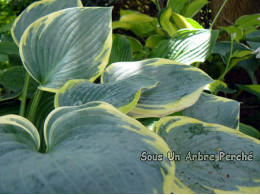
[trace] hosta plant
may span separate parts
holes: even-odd
[[[0,117],[0,193],[256,193],[260,191],[260,141],[239,132],[239,102],[204,93],[204,87],[214,81],[204,71],[187,64],[163,58],[151,58],[146,60],[114,63],[116,48],[112,46],[111,8],[93,7],[83,7],[79,0],[62,1],[58,0],[43,0],[34,3],[25,10],[14,23],[12,30],[13,37],[19,48],[19,53],[26,73],[24,87],[22,91],[20,116],[12,114]],[[173,38],[185,47],[186,41],[181,34],[197,37],[201,33],[212,34],[216,32],[207,31],[182,30],[175,32],[179,35]],[[30,80],[36,82],[38,86],[32,101],[27,105],[27,92],[30,87]],[[176,48],[173,52],[176,59],[191,60],[192,56]],[[205,50],[196,56],[196,60],[211,52],[212,47],[205,47]]]

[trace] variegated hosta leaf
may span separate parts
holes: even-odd
[[[40,138],[37,130],[31,122],[24,118],[16,115],[7,115],[0,117],[0,143],[1,147],[0,152],[0,162],[1,166],[0,173],[1,178],[3,175],[4,167],[2,163],[11,163],[7,161],[4,160],[6,160],[4,156],[5,155],[9,153],[13,153],[13,163],[15,164],[19,164],[20,162],[19,160],[15,159],[16,155],[15,154],[19,153],[18,149],[22,149],[24,151],[20,153],[25,155],[29,153],[35,152],[39,149],[40,145]],[[0,183],[0,192],[3,193],[5,192],[3,186],[3,180],[1,185]],[[4,170],[8,171],[8,169]],[[4,178],[7,179],[9,178]]]
[[[111,8],[69,8],[48,15],[39,19],[28,27],[22,37],[20,47],[20,53],[24,65],[33,78],[41,84],[40,89],[47,91],[55,92],[69,80],[76,79],[87,79],[93,82],[103,71],[108,62],[112,44],[111,15]]]
[[[229,99],[217,96],[204,93],[202,93],[202,94],[197,102],[192,106],[183,111],[184,116],[186,116],[200,120],[204,122],[211,123],[219,124],[222,125],[238,130],[239,126],[239,117],[240,103],[236,101]]]
[[[88,103],[94,101],[103,101],[108,103],[112,105],[117,108],[124,113],[127,113],[135,107],[140,97],[141,91],[143,89],[147,89],[152,88],[156,86],[158,82],[153,79],[143,75],[136,75],[124,80],[101,84],[94,84],[88,81],[84,80],[73,80],[69,81],[60,89],[56,95],[55,100],[55,107],[66,106],[76,106]]]
[[[171,39],[161,41],[156,48],[155,47],[151,54],[151,57],[157,57],[164,58],[176,61],[182,63],[187,64],[191,64],[195,62],[204,62],[211,53],[213,49],[217,39],[218,35],[218,31],[213,31],[205,29],[187,30],[178,30]]]
[[[171,150],[180,156],[180,161],[175,161],[176,167],[175,175],[185,185],[197,193],[237,193],[260,193],[260,141],[234,130],[224,126],[214,124],[204,123],[198,120],[186,117],[165,117],[158,122],[154,129],[168,144]],[[178,193],[178,191],[174,191],[174,193]],[[193,155],[198,155],[193,157]]]
[[[142,91],[140,99],[137,106],[128,114],[136,118],[155,117],[161,117],[184,109],[194,104],[198,99],[205,86],[213,81],[208,75],[199,69],[191,66],[185,65],[169,60],[157,58],[158,59],[152,59],[135,62],[127,62],[115,63],[106,69],[101,79],[103,83],[108,83],[126,79],[133,75],[137,75],[142,74],[159,81],[158,85],[154,88]]]
[[[64,107],[56,109],[50,114],[45,123],[45,139],[49,150],[44,154],[37,152],[38,140],[37,132],[30,122],[20,117],[12,115],[0,118],[0,141],[1,147],[0,154],[0,192],[3,193],[170,193],[173,185],[170,178],[174,178],[174,164],[166,159],[166,154],[169,149],[166,143],[157,135],[147,129],[137,121],[125,115],[107,103],[97,102],[93,102],[79,107]],[[165,158],[161,161],[141,161],[140,157],[143,150],[150,154],[160,154]]]
[[[22,36],[28,26],[38,19],[51,13],[64,9],[72,7],[82,7],[82,4],[80,0],[42,0],[33,3],[25,9],[22,13],[15,21],[12,28],[12,36],[17,45],[19,45]]]
[[[227,84],[225,82],[218,80],[214,80],[214,83],[212,83],[208,85],[203,89],[209,91],[213,94],[217,94],[216,95],[220,92],[228,93],[232,93],[231,94],[236,92],[236,90],[229,88]]]

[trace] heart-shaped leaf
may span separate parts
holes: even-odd
[[[224,126],[212,124],[204,123],[198,120],[186,117],[165,117],[158,122],[155,126],[154,131],[158,133],[168,144],[172,152],[179,155],[178,161],[175,161],[176,167],[176,177],[196,193],[223,193],[237,193],[259,193],[260,189],[260,141],[244,134]],[[173,193],[179,193],[177,191]]]
[[[196,62],[204,62],[211,53],[213,49],[217,39],[218,35],[218,31],[212,31],[205,29],[197,29],[195,30],[181,30],[177,31],[171,39],[161,41],[156,48],[155,47],[151,54],[151,57],[157,57],[164,58],[176,61],[182,63],[186,64],[190,64]]]
[[[39,19],[28,27],[22,37],[20,47],[20,54],[25,67],[32,77],[40,83],[40,89],[46,91],[55,92],[69,80],[76,79],[87,79],[93,82],[103,71],[108,62],[112,44],[111,12],[111,8],[69,8],[48,15]]]
[[[108,103],[112,105],[117,108],[124,113],[127,113],[135,107],[140,97],[141,91],[143,89],[147,89],[152,88],[156,86],[158,82],[153,79],[143,75],[136,75],[124,80],[101,84],[94,84],[88,81],[84,80],[73,80],[69,81],[60,89],[56,95],[55,100],[55,107],[66,106],[76,106],[88,103],[94,101],[103,101]]]
[[[80,0],[65,0],[67,1],[61,0],[42,0],[33,3],[25,9],[22,13],[15,21],[12,28],[12,36],[17,45],[19,45],[20,41],[21,38],[27,27],[35,21],[40,18],[54,12],[64,9],[72,7],[82,7],[82,4]]]
[[[64,107],[56,109],[50,114],[45,123],[45,138],[48,148],[47,152],[44,154],[36,152],[39,147],[39,136],[37,131],[29,121],[19,116],[9,115],[0,118],[0,142],[1,146],[0,155],[0,193],[127,193],[170,193],[172,188],[172,181],[168,178],[174,178],[174,164],[166,159],[166,154],[169,149],[166,143],[157,135],[147,129],[137,121],[125,115],[107,103],[97,102],[93,102],[79,107]],[[165,158],[161,161],[141,161],[140,157],[143,150],[150,154],[161,155]]]
[[[107,68],[101,78],[102,83],[108,83],[127,79],[128,78],[133,75],[137,75],[142,74],[160,82],[158,84],[155,88],[144,90],[142,91],[140,99],[137,106],[128,114],[136,118],[155,117],[161,117],[184,109],[194,104],[198,99],[205,86],[213,81],[208,75],[199,69],[191,66],[185,65],[169,60],[157,58],[158,59],[152,59],[135,62],[126,62],[114,63]]]
[[[211,123],[219,124],[222,125],[238,130],[239,126],[239,119],[240,103],[236,101],[221,97],[204,93],[202,93],[202,94],[197,102],[192,106],[183,111],[184,116],[186,116],[200,120],[204,122]]]

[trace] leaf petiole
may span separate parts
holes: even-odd
[[[223,81],[227,73],[229,72],[230,68],[231,59],[233,54],[233,44],[234,40],[232,36],[231,37],[231,47],[230,54],[227,65],[226,66],[224,73],[220,76],[218,80]]]
[[[213,21],[210,27],[210,29],[211,31],[213,27],[220,14],[222,11],[228,0],[225,0],[218,12]]]
[[[37,89],[32,103],[27,119],[28,118],[33,124],[37,108],[41,98],[43,91],[42,91],[39,89]]]
[[[19,115],[24,117],[25,113],[26,104],[27,96],[28,89],[30,80],[30,76],[27,72],[26,75],[23,89],[22,94],[22,98],[21,102]]]

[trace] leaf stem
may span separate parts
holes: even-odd
[[[42,91],[39,89],[37,89],[32,103],[28,116],[28,118],[33,124],[35,116],[38,105],[42,95],[43,91]]]
[[[156,6],[159,11],[161,10],[161,8],[159,0],[155,0],[152,2],[154,2]]]
[[[211,31],[213,27],[220,14],[222,11],[228,0],[225,0],[218,12],[213,21],[210,27],[210,29]]]
[[[227,65],[226,66],[224,73],[220,76],[218,80],[223,81],[230,68],[230,66],[229,68],[231,60],[233,53],[233,40],[234,42],[232,35],[231,38],[231,47],[230,54]]]
[[[22,98],[21,102],[19,115],[23,117],[25,116],[25,110],[26,106],[27,94],[30,80],[30,76],[29,73],[26,73],[25,82],[24,80],[24,85],[22,93]]]

